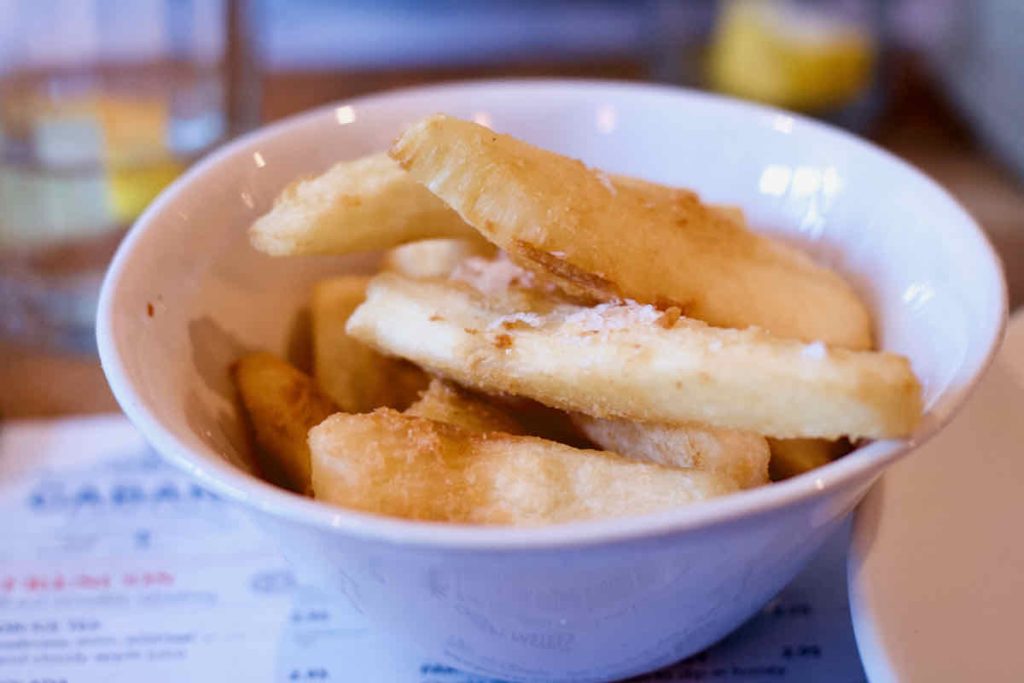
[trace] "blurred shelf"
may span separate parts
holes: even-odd
[[[264,121],[271,121],[327,103],[379,91],[439,82],[487,78],[558,77],[641,80],[646,74],[646,65],[639,61],[615,59],[592,59],[585,62],[568,62],[553,64],[549,62],[536,62],[504,63],[500,67],[478,66],[437,66],[414,70],[402,69],[383,69],[368,71],[319,71],[275,72],[264,79],[262,86],[264,95],[263,108]]]
[[[37,349],[0,341],[0,406],[0,419],[32,418],[76,414],[111,412],[119,410],[105,379],[97,359],[93,356],[47,353]]]

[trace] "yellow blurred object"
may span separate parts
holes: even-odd
[[[742,97],[790,108],[815,111],[839,107],[854,100],[869,85],[874,59],[874,45],[870,32],[855,24],[824,13],[817,9],[781,0],[730,0],[723,7],[711,45],[708,68],[709,81],[716,90]]]
[[[106,160],[112,165],[140,163],[152,158],[154,154],[164,154],[166,149],[165,139],[168,127],[167,103],[157,97],[130,97],[113,94],[104,94],[95,101],[95,115],[102,131],[106,145],[105,152]]]
[[[155,196],[183,170],[183,165],[170,157],[166,142],[169,115],[166,101],[157,98],[149,99],[113,97],[108,95],[96,101],[97,119],[101,128],[105,145],[104,154],[107,171],[110,209],[116,220],[122,222],[134,220]]]
[[[185,169],[181,163],[170,159],[147,165],[118,167],[113,165],[108,171],[108,184],[110,208],[116,220],[122,222],[134,220],[159,192],[179,175]]]

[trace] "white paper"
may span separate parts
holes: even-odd
[[[0,432],[0,683],[55,683],[235,681],[249,683],[308,681],[380,681],[402,683],[491,683],[400,651],[341,598],[298,585],[270,539],[250,522],[244,511],[209,494],[153,453],[123,417],[108,417],[2,424]],[[853,683],[865,680],[852,633],[846,593],[845,562],[848,528],[843,528],[800,577],[745,626],[709,651],[638,681],[708,681],[758,683],[764,681]]]

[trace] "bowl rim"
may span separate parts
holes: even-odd
[[[911,164],[869,142],[833,126],[788,111],[714,94],[667,85],[594,79],[529,78],[459,81],[390,90],[323,105],[249,132],[206,155],[169,186],[140,215],[119,246],[104,277],[97,313],[97,341],[102,368],[120,407],[156,451],[217,494],[270,515],[369,541],[449,550],[490,551],[584,547],[641,540],[693,531],[791,507],[856,481],[873,480],[887,465],[935,435],[951,418],[992,362],[1006,325],[1008,297],[1000,261],[988,237],[973,218],[940,184]],[[800,476],[680,508],[642,515],[538,527],[479,526],[405,520],[338,508],[282,489],[238,469],[215,454],[207,456],[190,448],[162,424],[132,384],[116,339],[116,296],[133,252],[188,186],[211,174],[237,156],[246,154],[263,140],[287,134],[332,115],[341,106],[387,105],[390,101],[421,96],[449,96],[485,89],[557,91],[564,96],[569,90],[667,96],[695,103],[743,110],[752,117],[788,117],[797,127],[836,137],[918,177],[947,198],[989,263],[985,273],[998,279],[994,313],[985,348],[974,353],[966,364],[969,379],[955,391],[945,408],[909,439],[875,441],[838,460]]]

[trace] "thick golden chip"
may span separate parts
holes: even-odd
[[[778,437],[898,437],[910,435],[921,417],[921,389],[906,359],[890,353],[858,352],[774,337],[762,331],[723,329],[635,304],[602,304],[591,308],[561,304],[544,313],[511,309],[460,282],[410,279],[383,273],[369,283],[366,300],[351,316],[346,330],[354,337],[385,352],[411,360],[427,370],[488,393],[503,392],[525,396],[554,407],[595,416],[672,424],[695,422]]]
[[[420,369],[403,360],[387,357],[348,335],[344,328],[351,313],[364,299],[368,276],[340,276],[319,283],[315,286],[311,302],[314,369],[316,379],[323,391],[345,412],[366,412],[382,406],[404,409],[417,399],[420,391],[427,386],[429,379]]]
[[[634,179],[613,178],[574,159],[555,154],[476,124],[437,114],[409,127],[389,152],[417,180],[457,211],[460,216],[524,267],[546,274],[572,295],[587,295],[603,301],[621,298],[681,309],[686,316],[724,327],[758,326],[777,335],[862,350],[872,346],[871,321],[867,310],[844,279],[799,252],[748,230],[728,213],[703,205],[694,193]]]
[[[299,254],[341,254],[390,248],[411,241],[439,237],[456,237],[477,238],[476,233],[439,199],[414,181],[385,154],[377,154],[337,164],[320,176],[297,181],[286,188],[276,200],[271,211],[258,219],[249,230],[250,241],[257,250],[276,256]]]
[[[751,488],[768,482],[769,448],[765,437],[749,432],[717,428],[697,423],[678,425],[651,424],[621,419],[603,419],[577,414],[572,417],[582,432],[594,443],[603,448],[633,459],[671,466],[711,472],[729,478],[741,488]]]
[[[308,492],[310,488],[310,460],[307,438],[309,430],[337,411],[332,402],[319,391],[314,380],[285,361],[270,353],[258,352],[244,355],[232,366],[232,376],[247,414],[258,446],[257,454],[261,467],[273,481],[297,492]]]
[[[455,425],[472,432],[503,432],[511,434],[525,434],[523,427],[512,413],[489,401],[449,382],[435,378],[418,401],[408,408],[403,414]]]
[[[337,414],[309,432],[315,498],[351,509],[410,519],[473,524],[533,526],[648,513],[673,508],[736,490],[730,480],[711,474],[635,462],[607,452],[582,450],[537,438],[496,433],[477,434],[451,425],[382,409],[366,415]]]
[[[734,205],[713,204],[709,204],[708,207],[722,217],[737,223],[741,226],[745,227],[747,226],[745,213],[742,208]],[[621,179],[621,176],[616,177]]]
[[[771,479],[777,481],[798,475],[820,467],[845,454],[850,448],[846,441],[833,441],[821,439],[797,438],[795,439],[768,439],[771,452],[770,467],[769,467]]]

